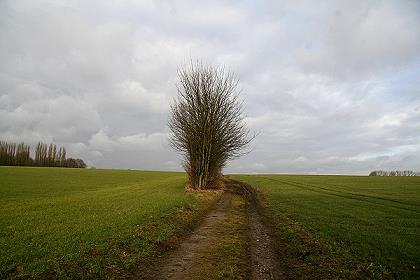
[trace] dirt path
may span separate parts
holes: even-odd
[[[252,263],[252,279],[283,279],[282,274],[278,266],[278,258],[273,248],[273,241],[266,226],[262,222],[261,218],[255,208],[256,207],[251,207],[249,214],[249,224],[250,246],[250,252]]]
[[[257,200],[254,191],[248,186],[238,181],[231,181],[229,186],[235,190],[240,192],[243,197],[247,200],[248,208],[247,206],[248,226],[249,246],[249,250],[251,261],[252,273],[250,279],[256,280],[263,279],[271,280],[284,279],[279,264],[279,259],[274,250],[274,238],[270,235],[268,227],[264,223],[257,209]]]
[[[218,235],[217,233],[220,229],[221,224],[226,218],[226,213],[231,201],[231,194],[224,194],[218,203],[216,209],[208,214],[199,227],[194,231],[190,237],[180,244],[179,248],[168,257],[165,262],[166,264],[159,269],[157,275],[161,279],[184,279],[187,274],[192,270],[194,266],[199,266],[203,259],[204,252],[207,248],[217,241],[216,239]]]
[[[172,251],[158,259],[154,264],[144,268],[140,268],[129,278],[136,279],[254,279],[282,279],[282,275],[278,268],[278,259],[273,249],[273,241],[257,210],[256,203],[252,191],[237,181],[230,181],[226,191],[217,204],[214,210],[207,214],[200,226],[196,229]]]

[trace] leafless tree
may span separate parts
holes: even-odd
[[[369,176],[420,176],[420,172],[416,172],[411,170],[401,170],[389,171],[379,170],[375,170],[370,173]]]
[[[61,147],[57,152],[57,148],[55,144],[50,144],[50,145],[40,142],[36,145],[35,152],[35,159],[30,158],[30,146],[22,142],[18,144],[4,141],[0,141],[0,166],[4,165],[11,166],[41,166],[58,167],[81,168],[86,168],[87,166],[82,159],[74,158],[66,158],[66,151],[64,147]]]
[[[40,142],[38,142],[38,143],[35,150],[35,164],[38,166],[48,166],[48,145],[44,143]]]
[[[178,71],[179,81],[177,85],[178,95],[171,107],[169,126],[172,133],[170,140],[172,147],[184,156],[184,167],[189,177],[189,187],[196,189],[218,188],[221,184],[222,170],[228,161],[243,155],[245,149],[252,139],[249,130],[245,127],[242,103],[239,99],[239,93],[237,89],[238,81],[232,73],[222,68],[204,65],[197,62]]]
[[[14,165],[21,166],[25,166],[30,164],[30,146],[26,145],[22,142],[17,145],[16,151],[14,157],[15,158]]]
[[[59,156],[58,154],[59,160],[59,165],[57,166],[63,167],[65,166],[66,156],[66,151],[64,147],[61,147],[59,150]]]

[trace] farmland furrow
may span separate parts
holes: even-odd
[[[300,183],[269,178],[264,178],[264,179],[275,182],[288,185],[302,189],[311,191],[316,192],[322,194],[328,195],[365,202],[382,206],[397,208],[397,209],[414,212],[416,213],[420,213],[420,210],[404,207],[399,206],[401,205],[395,205],[391,203],[403,204],[404,203],[394,200],[361,194],[357,194],[350,192],[346,192],[334,190],[319,186],[305,183]],[[391,204],[386,204],[375,201],[375,199],[385,201]],[[410,204],[414,207],[416,205]]]

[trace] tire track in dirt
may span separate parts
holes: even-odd
[[[271,280],[284,279],[283,275],[278,267],[278,258],[274,250],[274,241],[270,235],[268,229],[263,223],[257,211],[254,206],[250,206],[249,217],[250,252],[252,263],[252,279],[258,280],[263,279]]]
[[[267,280],[276,280],[285,279],[281,271],[279,264],[280,260],[274,249],[274,239],[270,234],[268,227],[264,223],[258,209],[258,202],[253,188],[239,181],[234,180],[230,180],[227,186],[237,192],[240,192],[246,199],[248,204],[247,211],[248,219],[249,251],[251,260],[252,272],[250,279],[254,280],[258,280],[262,279]]]

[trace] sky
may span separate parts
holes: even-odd
[[[248,154],[229,163],[224,171],[231,173],[368,174],[370,170],[420,169],[420,1],[232,1],[39,1],[1,0],[0,8],[0,139],[15,142],[23,141],[34,146],[39,141],[65,146],[69,156],[83,158],[89,166],[100,168],[122,168],[156,170],[182,170],[181,157],[168,145],[169,106],[176,95],[177,71],[191,60],[200,60],[207,64],[224,66],[234,72],[239,81],[238,89],[244,102],[245,121],[250,130],[258,134],[252,143]]]

